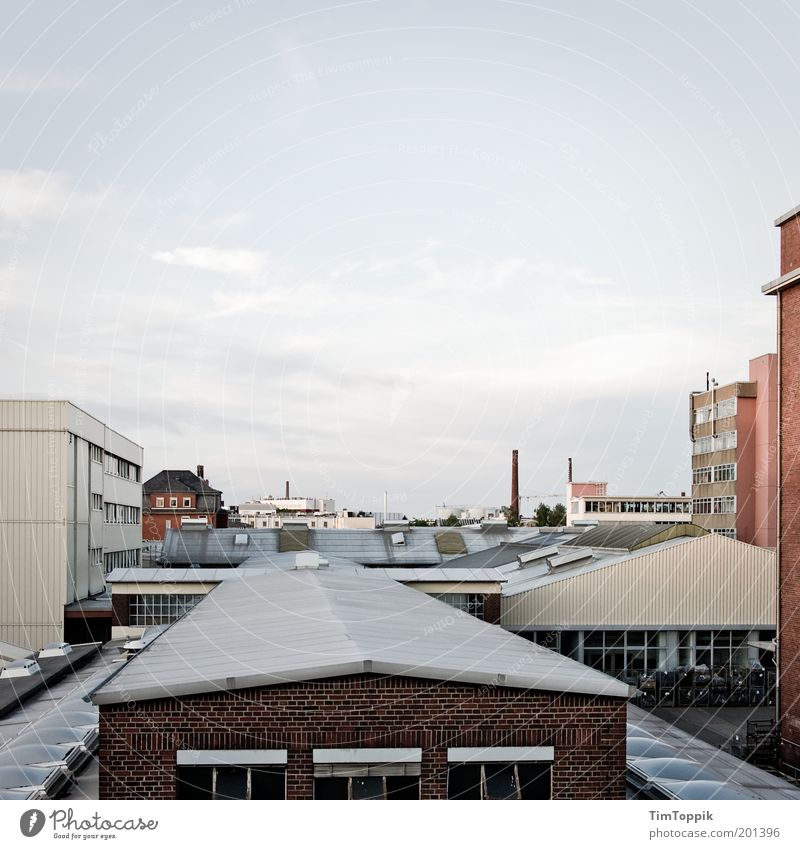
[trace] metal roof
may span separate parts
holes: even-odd
[[[259,558],[258,565],[251,565],[249,561],[237,568],[157,568],[127,567],[115,569],[105,578],[108,583],[161,584],[202,583],[216,584],[225,581],[246,579],[256,575],[278,570],[291,571],[296,569],[296,552],[271,556],[269,563],[263,563]],[[327,560],[329,570],[356,575],[376,575],[401,582],[442,582],[455,583],[478,582],[506,582],[506,576],[497,569],[469,569],[442,567],[411,568],[407,567],[365,567],[353,561],[337,558]]]
[[[624,551],[631,551],[674,538],[686,538],[708,534],[706,530],[690,523],[661,524],[654,522],[600,522],[595,526],[590,528],[572,542],[566,540],[563,545],[587,546],[597,549]]]
[[[143,493],[168,492],[179,493],[190,492],[205,495],[221,495],[221,491],[212,487],[195,473],[189,470],[163,470],[142,484]]]
[[[326,558],[337,557],[372,566],[437,566],[450,561],[458,555],[441,554],[435,537],[443,531],[439,527],[419,528],[403,529],[404,545],[392,544],[392,529],[308,529],[306,547],[319,552]],[[163,556],[169,564],[224,565],[238,565],[259,555],[272,555],[280,552],[281,529],[221,529],[181,531],[177,529],[169,529],[164,543]],[[536,537],[537,531],[531,528],[508,528],[503,526],[477,529],[467,527],[450,530],[462,536],[466,553],[470,554],[494,548],[503,543],[524,541]],[[235,545],[234,537],[245,534],[248,538],[245,545]]]
[[[619,681],[470,616],[417,591],[377,575],[357,576],[327,570],[305,570],[255,575],[244,581],[225,581],[96,691],[92,701],[99,704],[229,690],[369,672],[380,674],[521,688],[627,697],[630,689]]]

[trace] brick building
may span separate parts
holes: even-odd
[[[778,527],[779,595],[778,630],[779,709],[781,744],[781,755],[785,763],[800,770],[800,284],[800,206],[775,220],[781,234],[780,261],[780,276],[763,287],[765,294],[777,295],[778,333]]]
[[[766,354],[750,360],[748,380],[719,386],[713,381],[705,391],[690,394],[690,435],[692,446],[692,521],[712,532],[758,546],[776,548],[777,538],[777,354]]]
[[[627,685],[386,579],[304,569],[256,575],[247,580],[223,581],[194,608],[92,695],[101,715],[100,796],[107,799],[229,798],[274,799],[419,798],[624,799]]]
[[[187,522],[196,523],[204,522],[212,527],[223,527],[227,525],[225,513],[222,509],[221,491],[210,486],[208,480],[204,478],[204,466],[198,465],[196,474],[188,470],[163,470],[143,484],[142,490],[143,498],[142,539],[146,541],[157,541],[165,539],[167,529],[184,527]]]

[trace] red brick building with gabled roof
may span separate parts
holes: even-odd
[[[157,541],[165,539],[167,529],[180,529],[189,519],[196,523],[205,520],[210,527],[227,527],[227,514],[222,508],[222,492],[210,486],[209,481],[204,478],[204,467],[198,464],[196,473],[186,470],[163,470],[143,484],[142,538],[146,541]]]

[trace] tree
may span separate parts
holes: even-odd
[[[551,511],[548,505],[541,501],[534,514],[535,521],[537,526],[542,527],[549,526]]]
[[[566,524],[567,511],[565,505],[561,503],[557,503],[550,513],[550,519],[549,519],[551,526],[560,526]]]
[[[443,525],[449,527],[454,527],[459,525],[459,520],[457,516],[452,512],[449,517],[445,521],[444,519]]]
[[[414,517],[409,523],[409,527],[427,527],[431,525],[431,521],[426,519]]]
[[[520,520],[520,516],[518,512],[507,506],[501,507],[499,512],[505,516],[509,527],[514,527],[519,526]]]

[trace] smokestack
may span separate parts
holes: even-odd
[[[201,479],[202,481],[204,478],[204,465],[199,465],[198,463],[197,468],[197,477]]]
[[[288,500],[290,497],[290,482],[287,480],[285,483],[285,498]]]
[[[512,470],[511,493],[511,510],[518,518],[520,514],[519,505],[519,493],[518,470],[518,450],[514,449],[512,452]]]
[[[568,472],[567,483],[573,483],[573,469],[572,460],[571,456],[568,460]]]

